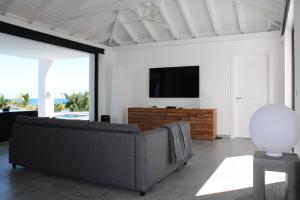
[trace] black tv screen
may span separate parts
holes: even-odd
[[[150,83],[149,96],[153,98],[199,98],[199,66],[188,66],[186,67],[178,67],[156,68],[150,68]]]

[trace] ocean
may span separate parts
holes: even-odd
[[[54,101],[55,104],[62,104],[66,102],[67,100],[64,98],[55,98]],[[31,105],[38,105],[38,98],[30,98],[29,103]],[[13,100],[17,100],[15,99],[10,99]]]
[[[54,100],[54,104],[62,104],[66,102],[67,100],[64,98],[55,98]],[[30,98],[30,100],[29,104],[32,105],[38,105],[38,99],[36,98]]]

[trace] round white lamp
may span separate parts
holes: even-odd
[[[256,146],[262,150],[266,151],[266,155],[281,157],[283,152],[290,152],[300,140],[300,121],[297,115],[294,111],[287,107],[282,105],[276,104],[272,104],[263,107],[257,110],[252,117],[250,123],[250,132],[252,139]]]

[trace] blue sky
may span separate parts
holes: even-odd
[[[29,93],[31,98],[38,98],[38,60],[24,58],[4,55],[0,55],[0,94],[4,94],[6,98],[15,98],[21,93]],[[53,67],[55,79],[54,92],[54,98],[62,98],[62,94],[64,93],[81,92],[88,91],[89,87],[89,58],[87,57],[85,58],[80,58],[64,60],[58,60],[54,61]]]

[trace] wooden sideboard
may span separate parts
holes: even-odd
[[[138,124],[142,131],[145,131],[160,127],[161,125],[178,121],[182,120],[191,122],[191,135],[193,139],[209,139],[214,140],[216,137],[216,129],[217,113],[216,109],[180,109],[158,108],[128,108],[128,123],[134,124]]]

